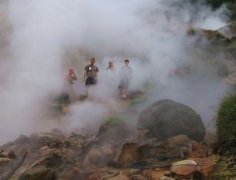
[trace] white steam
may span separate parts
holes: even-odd
[[[91,100],[73,105],[68,116],[68,124],[64,122],[66,129],[81,128],[98,124],[111,110],[119,108],[115,98],[118,79],[118,72],[114,79],[114,87],[107,83],[105,68],[109,60],[114,60],[117,72],[122,65],[124,58],[128,58],[133,69],[133,78],[131,90],[143,90],[143,84],[151,82],[152,88],[149,93],[154,99],[169,98],[182,102],[196,109],[202,114],[208,114],[209,107],[215,104],[225,91],[225,87],[214,72],[203,68],[206,64],[199,64],[197,72],[187,79],[176,78],[175,70],[179,67],[194,63],[199,60],[191,57],[191,53],[186,53],[186,48],[192,45],[192,40],[187,40],[186,31],[189,26],[204,27],[216,29],[225,24],[221,17],[222,11],[212,12],[207,8],[199,5],[197,10],[188,3],[176,1],[152,0],[148,1],[140,0],[125,1],[105,0],[98,1],[90,0],[26,0],[22,1],[16,0],[9,0],[7,15],[12,29],[9,46],[10,54],[6,63],[4,59],[0,60],[2,65],[7,64],[9,71],[5,73],[6,78],[0,89],[1,109],[0,144],[16,137],[22,133],[27,134],[50,127],[45,119],[46,105],[50,97],[55,95],[62,91],[66,70],[64,64],[72,64],[65,56],[68,51],[78,49],[79,55],[76,59],[76,72],[81,82],[83,74],[83,66],[87,63],[83,60],[96,57],[99,68],[99,84],[91,94]],[[202,82],[203,76],[198,76],[206,72],[209,78]],[[83,86],[80,82],[76,82],[79,90]],[[218,89],[218,92],[211,93],[211,89]],[[5,70],[0,66],[0,72],[5,72]],[[193,10],[199,12],[194,15]],[[205,115],[204,119],[210,117]]]

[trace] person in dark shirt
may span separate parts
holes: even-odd
[[[97,74],[99,71],[98,67],[95,64],[95,60],[96,62],[95,58],[91,58],[90,64],[86,65],[84,69],[85,73],[84,71],[84,77],[85,85],[88,86],[95,85],[97,82]]]

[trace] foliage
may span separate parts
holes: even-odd
[[[130,102],[129,106],[132,107],[137,106],[142,104],[146,101],[146,97],[145,96],[141,96],[139,97],[134,99]]]
[[[69,95],[66,93],[62,93],[62,94],[57,97],[56,97],[55,101],[60,104],[68,104],[70,102]]]
[[[106,119],[104,123],[100,126],[97,136],[100,142],[107,142],[111,140],[114,141],[123,141],[127,134],[128,134],[128,130],[125,121],[119,117],[111,117],[107,119]]]
[[[119,125],[124,124],[124,120],[119,117],[111,117],[106,120],[105,121],[104,125],[107,126],[115,126]]]
[[[217,122],[218,144],[218,145],[220,152],[224,153],[227,152],[234,152],[236,147],[236,93],[235,95],[231,95],[225,98],[221,104],[218,111]]]
[[[227,6],[230,11],[232,20],[236,20],[236,2],[232,3],[228,3]]]
[[[215,166],[215,171],[213,175],[212,179],[217,180],[234,179],[232,178],[236,177],[236,173],[235,169],[236,167],[235,165],[236,157],[232,155],[230,156],[220,156],[220,160],[219,158],[216,168]]]
[[[222,5],[225,4],[228,9],[229,9],[230,13],[231,19],[234,19],[235,21],[236,17],[236,1],[234,0],[206,0],[207,4],[211,5],[214,8],[218,8]]]
[[[229,3],[233,3],[236,1],[234,0],[206,0],[206,2],[212,6],[212,7],[217,8],[221,6],[222,4]]]

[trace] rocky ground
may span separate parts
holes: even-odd
[[[135,101],[130,101],[122,104],[123,108],[122,116],[116,116],[109,119],[102,124],[98,132],[92,135],[82,135],[76,132],[71,133],[69,136],[56,129],[49,132],[34,134],[30,136],[21,136],[14,141],[1,146],[0,149],[0,180],[14,179],[25,180],[98,180],[102,179],[107,180],[147,180],[202,179],[235,179],[236,175],[236,160],[235,155],[226,155],[222,156],[215,152],[208,135],[198,114],[188,106],[169,100],[162,100],[151,105],[139,114],[134,107],[128,107]],[[208,39],[214,45],[208,47],[209,52],[216,51],[215,48],[220,48],[225,45],[225,53],[228,60],[223,62],[215,61],[208,61],[218,68],[224,80],[233,87],[236,83],[236,65],[235,61],[236,57],[235,50],[236,46],[235,35],[235,23],[217,31],[201,30],[190,28],[188,32],[190,36],[199,36],[199,42],[201,43],[203,37]],[[129,128],[126,123],[125,118],[130,117],[138,118],[138,126],[134,134]],[[176,71],[177,75],[186,73],[184,68]],[[11,27],[6,26],[1,26],[0,31],[5,31]],[[7,55],[7,51],[1,52],[1,54]],[[1,41],[8,41],[2,37]],[[0,21],[5,21],[5,19],[0,19]]]
[[[111,117],[103,123],[96,134],[92,135],[81,135],[74,132],[67,136],[55,129],[47,133],[34,134],[30,136],[21,136],[14,141],[0,147],[1,151],[0,156],[0,180],[10,179],[31,180],[51,180],[55,179],[70,180],[98,180],[102,179],[117,180],[134,179],[132,180],[159,179],[166,180],[177,179],[215,179],[214,177],[221,179],[226,177],[229,179],[233,178],[235,174],[217,174],[216,169],[222,170],[222,163],[218,166],[221,159],[218,155],[212,153],[212,149],[204,138],[205,131],[200,118],[192,109],[182,104],[168,100],[161,100],[151,105],[141,112],[138,120],[139,124],[136,133],[132,133],[125,121],[126,113],[130,113],[131,111],[135,114],[134,106],[129,106],[133,101],[126,102],[126,112],[122,112],[122,116]],[[188,134],[187,128],[192,126],[201,127],[192,134]],[[172,127],[173,123],[173,119],[178,121],[178,126],[175,127],[179,132],[169,131]],[[235,169],[235,164],[228,160],[228,165]],[[165,135],[152,132],[164,131],[166,131]],[[168,113],[163,113],[160,109],[165,108]],[[153,120],[153,114],[161,119]],[[163,117],[167,123],[163,124]],[[184,117],[179,115],[185,113]],[[199,138],[195,138],[197,134]]]
[[[2,179],[30,179],[121,179],[166,179],[190,179],[194,177],[200,179],[208,178],[212,176],[218,159],[217,155],[213,155],[205,144],[194,141],[184,135],[175,136],[162,142],[158,142],[153,139],[148,139],[140,141],[132,140],[121,142],[113,141],[100,143],[100,139],[96,137],[86,137],[73,133],[68,137],[64,136],[56,131],[46,134],[36,134],[29,137],[22,136],[13,142],[1,147],[2,151],[0,160],[1,168],[0,173]]]

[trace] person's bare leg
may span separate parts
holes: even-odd
[[[121,97],[122,99],[126,99],[127,97],[127,88],[125,87],[123,87],[121,91]]]
[[[128,96],[128,87],[126,87],[125,90],[124,94],[125,92],[125,98],[129,97]]]

